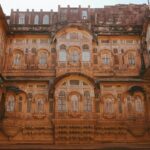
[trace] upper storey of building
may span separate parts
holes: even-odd
[[[142,32],[142,27],[144,20],[148,13],[148,5],[145,4],[141,5],[129,4],[131,5],[123,5],[107,6],[103,8],[90,8],[90,5],[86,8],[82,8],[81,6],[75,8],[68,5],[68,7],[64,7],[58,6],[58,11],[56,12],[52,11],[54,10],[48,11],[42,11],[44,10],[37,11],[31,10],[23,11],[15,10],[17,11],[12,10],[10,16],[7,16],[7,21],[10,27],[10,30],[14,32],[26,31],[26,33],[29,32],[48,33],[48,31],[51,33],[56,31],[65,26],[72,23],[77,25],[79,24],[89,29],[93,32],[97,34],[118,34],[138,34]]]
[[[66,8],[58,6],[58,12],[50,11],[25,11],[11,11],[11,15],[6,17],[9,29],[5,51],[4,60],[1,64],[1,68],[3,68],[2,75],[9,78],[20,77],[37,77],[41,76],[48,77],[57,77],[65,74],[66,73],[82,73],[92,77],[130,77],[139,77],[143,66],[144,69],[144,58],[148,68],[150,61],[146,52],[144,57],[141,52],[144,52],[144,43],[145,43],[143,31],[145,21],[149,15],[149,9],[147,4],[137,5],[129,4],[131,5],[121,5],[109,6],[102,8],[81,8],[81,5],[77,8],[66,7]]]

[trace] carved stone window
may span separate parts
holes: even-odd
[[[49,25],[49,16],[48,15],[44,15],[43,20],[43,24],[47,25],[48,23]]]
[[[85,91],[84,94],[84,111],[87,112],[91,112],[92,110],[92,103],[90,95],[90,92],[89,91]]]
[[[37,113],[43,113],[44,111],[44,100],[42,99],[38,99],[36,103]]]
[[[79,110],[79,99],[77,95],[72,95],[71,98],[71,108],[72,112],[78,112]]]
[[[88,50],[83,50],[82,55],[82,61],[90,61],[90,51]]]
[[[25,15],[23,14],[19,14],[19,24],[25,24]]]
[[[111,98],[106,98],[104,102],[104,109],[106,114],[110,114],[114,113],[114,100]]]
[[[43,65],[46,64],[47,64],[47,54],[45,53],[41,53],[40,56],[39,60],[39,64]]]
[[[102,60],[103,64],[107,65],[110,64],[110,59],[109,55],[106,54],[102,56]]]
[[[83,45],[82,57],[82,61],[90,61],[90,55],[89,46],[87,45]]]
[[[127,110],[130,115],[132,112],[133,107],[132,106],[132,97],[131,96],[127,96]]]
[[[18,54],[15,54],[13,62],[14,65],[20,65],[21,63],[21,54],[17,53]]]
[[[58,98],[58,111],[61,112],[66,112],[66,93],[64,91],[60,91]]]
[[[14,112],[15,106],[15,99],[13,95],[11,95],[10,97],[9,95],[6,105],[6,111],[9,112]]]
[[[143,112],[143,103],[141,97],[137,96],[135,98],[135,108],[136,112],[141,113]]]
[[[88,15],[87,10],[83,10],[82,13],[82,19],[88,19]]]
[[[59,53],[59,61],[67,61],[67,54],[65,49],[61,49]]]
[[[130,54],[128,57],[128,59],[129,65],[134,66],[135,64],[135,59],[134,55]]]
[[[39,16],[37,14],[34,19],[34,24],[37,25],[39,24]]]
[[[71,52],[71,60],[73,63],[77,63],[79,60],[79,55],[78,51],[74,50]]]

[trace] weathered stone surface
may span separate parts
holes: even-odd
[[[103,8],[83,8],[59,7],[57,12],[48,12],[42,11],[38,12],[26,10],[25,12],[12,10],[11,15],[6,17],[0,7],[0,149],[110,149],[150,149],[150,68],[150,55],[149,51],[150,43],[149,10],[146,4],[141,5],[132,4],[128,5],[123,5],[107,6]]]

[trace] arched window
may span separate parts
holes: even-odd
[[[25,14],[19,14],[19,24],[25,24]]]
[[[65,112],[66,110],[66,95],[64,91],[60,91],[58,99],[58,111],[61,112]]]
[[[59,53],[59,61],[67,61],[67,54],[65,49],[61,49]]]
[[[13,64],[16,65],[20,65],[21,63],[21,54],[17,53],[14,57]]]
[[[71,61],[75,63],[79,61],[79,53],[78,52],[74,50],[74,51],[71,52]]]
[[[46,14],[43,18],[43,24],[49,24],[49,16],[47,15]]]
[[[136,98],[135,96],[135,108],[136,112],[140,113],[143,112],[143,105],[141,97],[137,96]]]
[[[82,53],[82,61],[86,62],[90,61],[90,52],[91,51],[87,50],[84,49]]]
[[[132,112],[132,100],[131,96],[127,96],[127,109],[129,114],[133,113]]]
[[[82,61],[90,61],[90,55],[89,46],[87,45],[83,45],[82,56]]]
[[[23,97],[19,96],[18,103],[18,111],[21,112],[22,112],[22,98]]]
[[[39,24],[39,16],[37,14],[34,19],[34,24],[37,25]]]
[[[15,100],[14,95],[13,97],[12,95],[8,97],[8,100],[6,104],[6,111],[9,112],[13,112],[15,107]]]
[[[108,54],[106,54],[102,56],[102,60],[103,64],[107,65],[110,64],[110,58]]]
[[[91,112],[92,110],[92,104],[90,96],[90,92],[89,91],[85,91],[84,94],[84,111],[87,112]]]
[[[71,104],[72,112],[78,112],[79,110],[79,100],[77,95],[72,95],[71,98]]]
[[[83,10],[82,13],[82,19],[88,19],[88,15],[87,10]]]
[[[106,99],[105,100],[104,106],[105,105],[104,107],[105,111],[106,114],[110,114],[114,113],[114,100],[111,98],[108,98]]]
[[[37,112],[38,113],[43,113],[44,111],[44,100],[42,99],[38,99],[36,104]]]
[[[46,64],[47,64],[47,57],[46,53],[41,53],[40,56],[39,60],[39,64],[43,65]]]
[[[134,66],[135,64],[135,59],[134,55],[130,54],[128,57],[128,59],[129,65]]]

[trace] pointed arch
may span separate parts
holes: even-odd
[[[47,25],[48,23],[49,25],[49,16],[48,15],[44,15],[43,18],[43,24]]]
[[[39,23],[39,16],[37,15],[35,15],[34,20],[34,25],[38,25]]]

